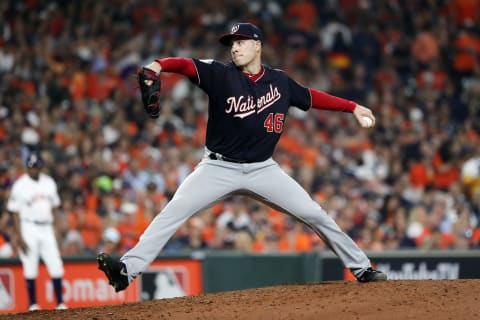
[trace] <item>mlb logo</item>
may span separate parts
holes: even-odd
[[[0,269],[0,310],[6,310],[14,308],[14,279],[11,270],[7,269]]]
[[[165,267],[161,268],[151,268],[141,274],[141,287],[140,291],[141,300],[151,300],[186,296],[187,294],[188,275],[186,270],[181,267]]]

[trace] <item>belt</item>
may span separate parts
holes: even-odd
[[[35,224],[36,225],[43,225],[41,226],[47,225],[51,225],[52,223],[53,222],[45,221],[31,220],[23,219],[22,221]]]
[[[215,160],[220,160],[235,163],[247,163],[247,161],[230,158],[217,153],[211,152],[210,153],[208,156],[210,159]]]

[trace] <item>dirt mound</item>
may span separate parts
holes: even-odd
[[[219,293],[108,306],[62,310],[40,311],[0,316],[0,320],[7,319],[53,319],[97,320],[110,319],[118,320],[173,319],[177,320],[222,319],[243,319],[247,320],[266,319],[363,319],[480,319],[480,279],[476,280],[402,280],[363,284],[356,282],[322,282],[317,284],[280,286]]]

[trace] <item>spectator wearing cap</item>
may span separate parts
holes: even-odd
[[[61,250],[62,256],[76,256],[84,254],[84,246],[82,236],[79,231],[74,229],[69,229],[71,230],[68,230],[62,242]]]
[[[100,252],[104,252],[110,254],[119,254],[119,248],[120,238],[121,236],[119,231],[114,227],[107,227],[104,231],[102,237],[98,250]]]
[[[116,227],[120,235],[119,245],[118,250],[122,254],[132,248],[138,240],[140,233],[136,226],[137,221],[137,217],[138,205],[134,202],[126,200],[121,204],[119,220]]]

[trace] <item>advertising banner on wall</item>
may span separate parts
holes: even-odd
[[[373,265],[378,269],[388,274],[389,280],[438,280],[461,279],[471,279],[480,278],[480,257],[472,256],[443,256],[426,255],[422,257],[404,255],[406,256],[394,256],[390,257],[384,256],[371,259]],[[322,281],[343,280],[355,280],[348,270],[344,270],[340,260],[332,257],[323,259],[322,272]]]
[[[108,284],[108,280],[98,268],[96,261],[80,262],[74,262],[68,261],[64,263],[65,273],[63,284],[64,301],[69,308],[85,307],[124,303],[150,299],[189,295],[194,295],[202,293],[202,281],[201,262],[196,260],[180,259],[176,260],[162,260],[154,261],[148,270],[136,280],[124,291],[117,292]],[[28,297],[22,267],[19,263],[0,263],[0,313],[9,313],[24,312],[28,310]],[[39,271],[39,275],[36,282],[38,303],[43,310],[55,309],[56,304],[53,286],[45,266],[41,264]]]

